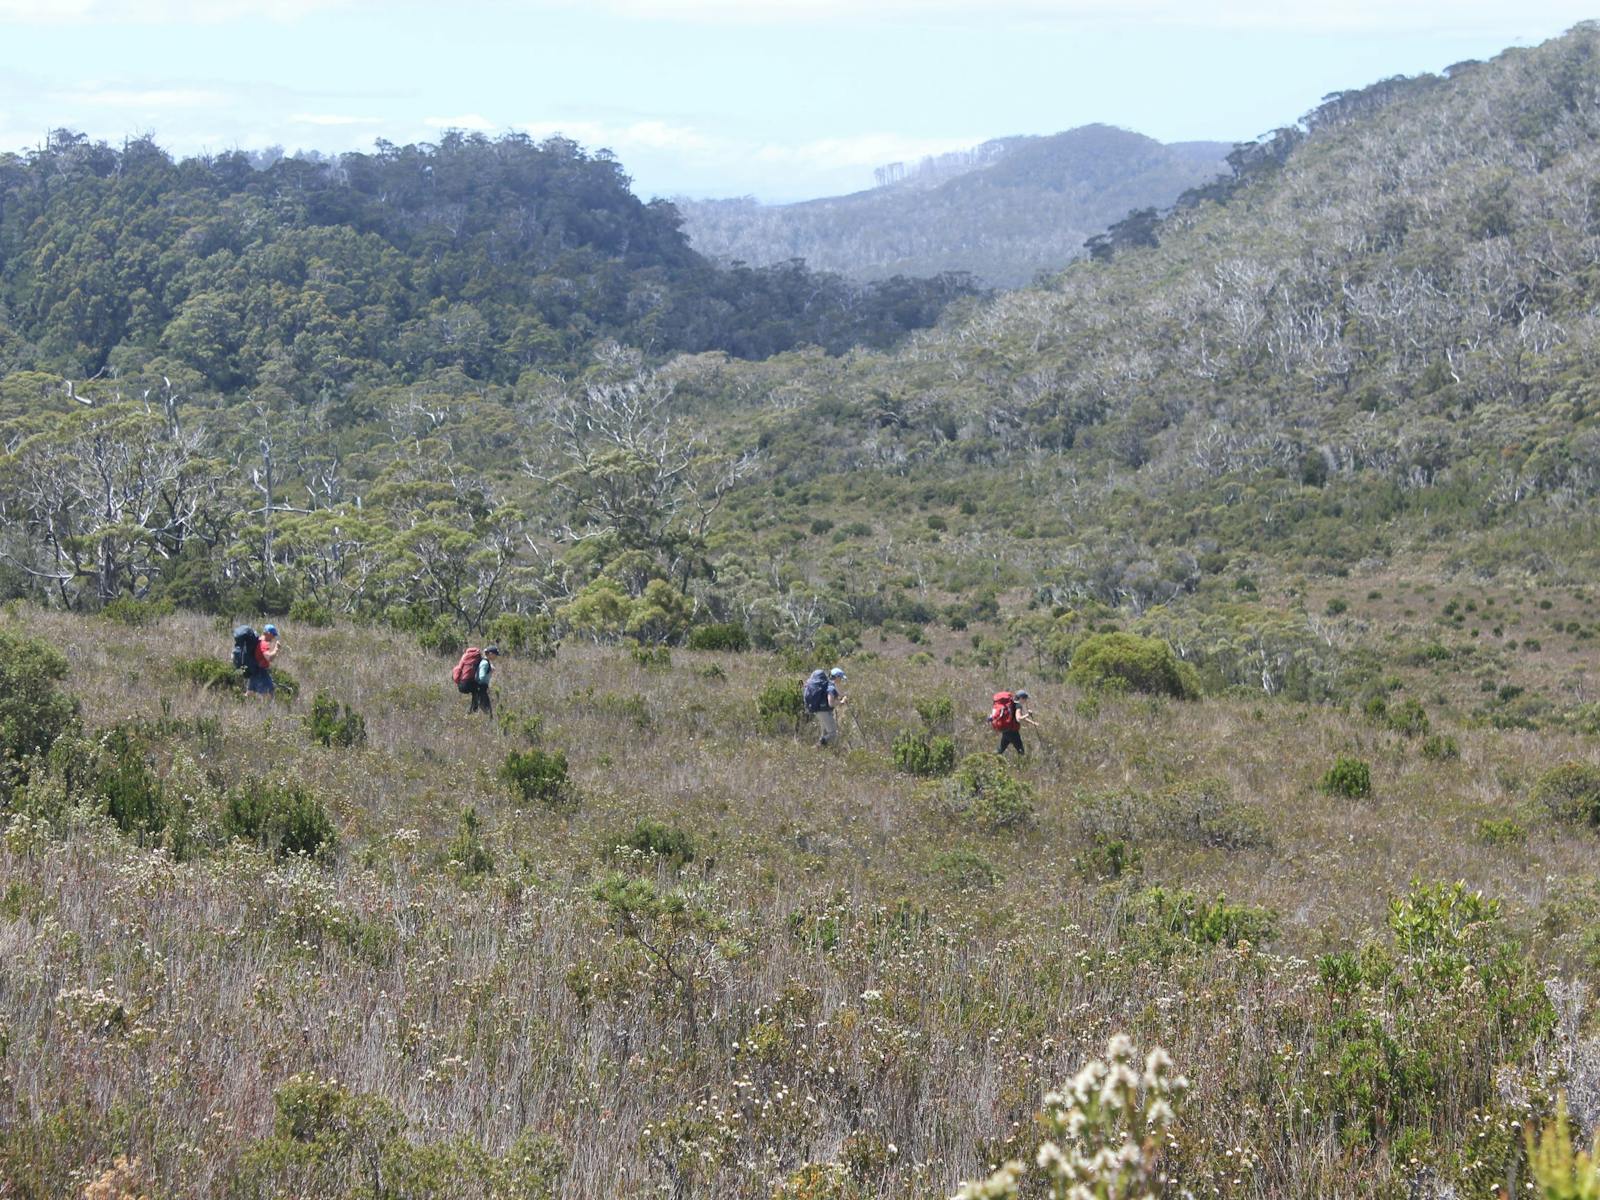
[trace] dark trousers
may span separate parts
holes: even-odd
[[[1021,736],[1020,730],[1003,730],[1001,734],[997,753],[1003,755],[1008,747],[1014,746],[1019,755],[1025,755],[1025,750]]]
[[[471,691],[471,702],[469,708],[469,713],[475,713],[481,710],[488,715],[493,716],[493,709],[488,684],[476,684]]]

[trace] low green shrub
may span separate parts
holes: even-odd
[[[699,651],[744,652],[750,648],[750,640],[748,632],[742,624],[730,622],[697,626],[690,631],[685,643],[686,649]]]
[[[948,734],[953,732],[955,710],[954,701],[950,695],[942,693],[936,696],[914,700],[913,707],[929,730],[935,732]]]
[[[937,786],[934,794],[938,804],[948,815],[980,831],[991,833],[1028,826],[1034,819],[1033,790],[1027,782],[1016,777],[1002,759],[991,753],[981,752],[967,756],[956,769],[953,777]]]
[[[1456,739],[1452,735],[1430,734],[1424,740],[1421,746],[1421,755],[1430,761],[1439,762],[1458,759],[1460,755],[1460,750]]]
[[[457,831],[447,850],[447,859],[450,870],[461,880],[474,879],[492,872],[494,867],[494,859],[483,840],[480,820],[474,807],[464,809],[459,820]]]
[[[367,735],[364,718],[347,705],[342,705],[327,692],[319,691],[313,700],[310,713],[303,721],[310,739],[326,747],[351,747],[364,744]]]
[[[1113,880],[1121,878],[1125,874],[1138,872],[1142,867],[1142,854],[1136,845],[1128,840],[1097,835],[1089,847],[1073,860],[1075,868],[1082,874],[1091,879]]]
[[[307,597],[302,597],[295,600],[290,606],[288,614],[289,621],[297,625],[318,628],[327,628],[334,623],[335,615],[331,607],[320,601]]]
[[[1416,699],[1406,699],[1397,705],[1390,707],[1384,720],[1387,727],[1407,737],[1413,737],[1428,734],[1430,727],[1430,721],[1422,705]]]
[[[1475,828],[1475,839],[1486,845],[1520,845],[1526,842],[1528,834],[1527,828],[1513,818],[1486,818],[1479,821]]]
[[[87,775],[94,805],[113,820],[119,830],[142,845],[163,845],[180,861],[191,853],[189,804],[183,796],[168,787],[154,768],[147,742],[133,726],[118,726],[101,733],[87,762]]]
[[[1267,908],[1230,903],[1221,894],[1213,901],[1203,900],[1191,891],[1156,886],[1146,889],[1137,896],[1133,907],[1136,923],[1158,936],[1158,941],[1167,937],[1181,939],[1199,946],[1225,946],[1231,948],[1244,941],[1256,944],[1271,940],[1276,930],[1277,915]]]
[[[337,830],[320,796],[299,782],[274,782],[251,780],[231,789],[226,796],[222,811],[222,829],[225,836],[248,840],[281,856],[300,855],[319,860],[330,859],[337,845]]]
[[[58,687],[67,674],[67,659],[46,641],[0,629],[0,802],[7,799],[12,778],[20,782],[26,779],[27,760],[46,753],[57,740],[77,723],[78,703]]]
[[[576,803],[575,789],[568,776],[567,756],[561,751],[546,752],[535,748],[524,751],[512,751],[508,753],[500,770],[500,777],[520,800],[528,804],[538,804],[555,809],[571,807]]]
[[[934,874],[950,889],[960,891],[991,891],[1001,879],[1000,873],[990,860],[979,852],[959,847],[939,852],[933,859],[932,868]]]
[[[637,665],[649,670],[666,670],[671,668],[671,652],[666,644],[630,642],[628,648],[631,659]]]
[[[798,729],[805,716],[801,683],[795,679],[777,678],[768,681],[756,696],[756,709],[760,728],[765,732],[774,733],[787,728]]]
[[[1353,799],[1369,797],[1371,793],[1371,778],[1369,764],[1357,759],[1340,756],[1320,781],[1321,790],[1329,794]]]
[[[609,859],[617,857],[619,851],[632,851],[653,856],[676,868],[695,860],[696,852],[694,837],[687,831],[649,818],[641,818],[631,830],[608,838],[603,849],[603,856]]]
[[[1091,691],[1129,691],[1168,696],[1185,700],[1197,699],[1200,694],[1199,676],[1191,665],[1179,660],[1165,641],[1126,632],[1112,632],[1092,635],[1081,642],[1074,651],[1067,677],[1077,685]]]
[[[892,747],[893,760],[897,770],[904,774],[925,777],[948,775],[955,767],[957,754],[955,742],[950,736],[938,735],[929,738],[926,734],[907,730],[897,736]]]
[[[551,618],[546,615],[503,613],[489,622],[484,634],[484,645],[495,644],[500,651],[539,661],[548,660],[556,656],[559,645]]]
[[[1156,832],[1165,832],[1189,842],[1230,850],[1270,846],[1272,840],[1266,819],[1257,808],[1235,801],[1226,782],[1213,776],[1172,787],[1153,802],[1152,809],[1161,826]]]
[[[196,657],[174,660],[171,665],[172,672],[182,681],[204,690],[218,690],[244,694],[245,673],[234,667],[230,661],[208,657]]]
[[[1536,782],[1531,794],[1532,799],[1543,806],[1560,821],[1581,821],[1600,826],[1600,768],[1586,763],[1568,762],[1544,772]]]

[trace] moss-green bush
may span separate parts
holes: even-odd
[[[897,736],[892,747],[893,760],[897,771],[909,775],[926,777],[947,775],[955,768],[957,753],[955,742],[951,737],[943,735],[928,736],[917,731],[905,730]]]
[[[506,613],[498,616],[489,623],[484,633],[484,645],[495,644],[500,651],[539,661],[549,660],[556,655],[560,641],[555,635],[553,622],[548,616],[516,613]]]
[[[965,848],[958,847],[938,852],[933,859],[932,868],[933,872],[945,886],[957,891],[991,891],[1000,880],[1000,873],[991,861],[979,852]]]
[[[1371,793],[1371,776],[1368,764],[1358,759],[1340,756],[1325,774],[1320,783],[1321,790],[1329,794],[1353,799],[1368,797]]]
[[[1258,944],[1270,940],[1276,931],[1276,915],[1270,909],[1228,902],[1224,896],[1208,901],[1187,890],[1156,887],[1147,888],[1136,898],[1133,908],[1136,923],[1154,937],[1156,946],[1165,948],[1166,938],[1179,939],[1200,946],[1236,946],[1243,941]]]
[[[1201,690],[1197,673],[1191,665],[1178,659],[1166,641],[1126,632],[1094,634],[1083,640],[1074,651],[1068,676],[1075,684],[1090,690],[1124,690],[1191,700],[1199,697]]]
[[[44,754],[77,721],[77,702],[58,687],[67,674],[67,659],[48,642],[0,628],[0,802],[9,795],[10,780],[23,781],[28,759]]]
[[[756,696],[756,708],[759,725],[764,732],[772,733],[787,729],[797,729],[806,716],[803,703],[801,682],[792,679],[779,678],[768,681]]]
[[[1586,763],[1568,762],[1544,772],[1536,782],[1531,794],[1532,799],[1543,806],[1560,821],[1581,821],[1600,825],[1600,768]]]
[[[326,747],[351,747],[363,744],[367,737],[365,719],[346,704],[342,705],[327,692],[319,691],[314,698],[309,715],[303,721],[310,739]]]
[[[607,837],[602,853],[605,858],[616,858],[619,851],[631,851],[652,856],[675,868],[694,861],[696,854],[695,839],[687,830],[649,818],[641,818],[631,830]]]
[[[743,652],[749,649],[750,641],[748,632],[743,625],[732,622],[697,626],[690,631],[685,644],[687,649],[701,651]]]
[[[298,782],[275,782],[252,780],[231,789],[225,799],[221,813],[224,836],[248,840],[281,856],[296,855],[322,860],[331,858],[338,841],[337,831],[325,804],[315,792]]]
[[[234,667],[230,661],[203,656],[174,660],[171,665],[171,669],[178,679],[203,690],[217,690],[243,694],[245,679],[244,672]]]
[[[1024,827],[1033,823],[1035,807],[1032,787],[1013,773],[1002,758],[992,753],[981,752],[966,756],[950,779],[936,785],[934,793],[938,806],[951,817],[981,832],[991,833]]]
[[[535,748],[524,751],[512,751],[507,754],[500,770],[500,777],[522,802],[558,809],[570,807],[576,802],[576,793],[568,775],[568,765],[565,753],[561,751],[546,752]]]

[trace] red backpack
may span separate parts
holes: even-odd
[[[478,666],[483,653],[477,646],[469,646],[452,671],[452,678],[461,692],[470,691],[475,682]]]
[[[1016,731],[1020,726],[1017,716],[1015,699],[1010,691],[1000,691],[993,696],[993,707],[989,720],[991,727],[997,731]]]

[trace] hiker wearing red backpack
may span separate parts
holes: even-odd
[[[1026,690],[1019,690],[1014,693],[1007,691],[997,692],[993,698],[993,705],[987,720],[992,729],[1000,733],[1000,738],[997,754],[1003,755],[1009,747],[1014,746],[1019,756],[1024,756],[1026,752],[1021,736],[1021,725],[1025,723],[1037,727],[1037,723],[1021,703],[1030,697]]]
[[[491,645],[481,650],[474,646],[468,647],[452,672],[452,678],[461,693],[468,694],[472,697],[468,712],[473,713],[481,710],[492,717],[492,702],[490,696],[490,681],[493,671],[493,661],[498,655],[498,646]]]

